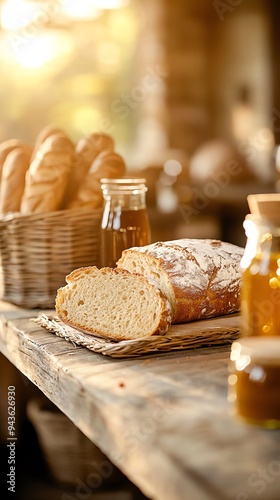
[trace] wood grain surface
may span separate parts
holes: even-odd
[[[34,312],[15,308],[7,311],[3,303],[0,321],[0,351],[71,419],[148,497],[157,500],[280,500],[280,431],[270,431],[245,424],[234,416],[227,400],[227,379],[230,346],[208,347],[185,351],[148,355],[135,359],[113,359],[73,345],[63,339],[49,333],[27,318],[34,317]]]

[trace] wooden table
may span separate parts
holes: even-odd
[[[182,351],[133,359],[114,359],[91,352],[83,347],[76,347],[28,320],[38,312],[12,308],[2,303],[0,323],[0,351],[73,421],[147,496],[155,500],[280,500],[280,431],[270,431],[244,424],[232,416],[227,399],[227,376],[229,353],[229,347],[203,348],[190,351]]]

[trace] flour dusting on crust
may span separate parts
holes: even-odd
[[[141,247],[134,247],[124,251],[117,265],[133,273],[143,274],[147,279],[151,278],[158,283],[159,287],[170,302],[173,315],[173,323],[183,322],[210,317],[227,314],[238,310],[240,305],[240,264],[244,249],[233,244],[217,240],[203,239],[181,239],[171,241],[159,242]]]
[[[236,273],[237,268],[239,268],[241,258],[243,254],[243,249],[235,245],[217,240],[183,239],[156,243],[141,247],[137,247],[137,251],[146,253],[158,259],[160,259],[165,268],[168,264],[168,272],[172,282],[175,287],[183,290],[190,287],[202,290],[207,288],[211,285],[213,291],[218,288],[234,290],[235,284],[232,278]]]

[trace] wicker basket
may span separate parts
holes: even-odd
[[[70,486],[76,485],[81,482],[86,483],[89,481],[94,489],[110,484],[119,482],[123,480],[124,476],[102,452],[99,448],[95,445],[52,403],[46,397],[31,399],[27,405],[27,415],[35,430],[42,452],[50,473],[52,477],[57,483]]]
[[[1,268],[1,299],[26,308],[54,308],[56,292],[59,287],[65,285],[65,276],[75,269],[83,266],[98,265],[99,251],[99,235],[102,210],[74,209],[26,216],[19,214],[10,214],[0,218],[0,246]]]

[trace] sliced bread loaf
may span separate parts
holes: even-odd
[[[87,333],[119,341],[146,337],[157,334],[165,334],[171,322],[171,310],[169,302],[156,286],[144,277],[136,274],[132,274],[125,270],[108,268],[86,267],[75,270],[66,277],[67,285],[57,290],[56,311],[59,318],[64,322]]]
[[[238,310],[240,305],[240,262],[244,249],[238,246],[218,240],[202,239],[181,239],[172,241],[158,242],[150,245],[123,250],[122,256],[117,263],[117,267],[127,270],[132,273],[138,273],[155,282],[170,302],[172,310],[172,323],[182,323],[205,318],[224,315]]]

